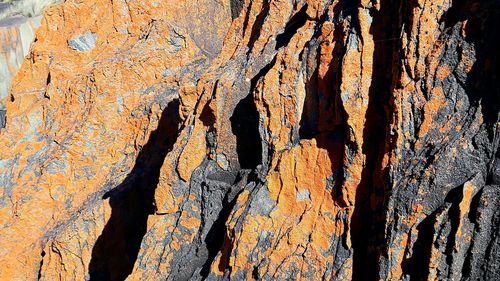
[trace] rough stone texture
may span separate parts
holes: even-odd
[[[205,280],[296,280],[460,280],[500,280],[500,207],[499,98],[500,2],[492,0],[436,1],[276,1],[272,0],[232,1],[69,1],[46,10],[35,43],[16,78],[7,101],[6,124],[0,133],[0,201],[0,279],[10,280]],[[83,52],[69,42],[90,33],[96,42]]]
[[[54,4],[62,2],[62,0],[0,0],[0,19],[11,17],[17,15],[21,15],[25,17],[35,17],[41,15],[46,7]]]
[[[40,25],[40,17],[27,18],[19,15],[5,18],[0,18],[0,110],[5,109],[5,101],[9,91],[12,78],[20,67],[26,54],[28,54],[30,45],[35,36],[35,31]],[[1,3],[0,3],[0,12],[8,7]]]
[[[86,52],[91,50],[95,48],[96,42],[96,37],[95,33],[89,32],[87,32],[73,39],[71,39],[68,43],[69,47],[70,47],[75,50],[81,52]]]

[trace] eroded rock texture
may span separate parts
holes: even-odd
[[[9,91],[12,78],[20,67],[23,61],[25,56],[28,52],[35,35],[35,31],[40,25],[40,16],[30,17],[25,17],[21,15],[16,15],[3,17],[2,12],[10,7],[6,4],[0,2],[0,113],[0,127],[4,128],[5,118],[3,113],[5,110],[5,102]]]
[[[11,280],[251,280],[423,280],[494,280],[500,278],[500,210],[499,97],[500,3],[494,0],[378,1],[185,0],[181,1],[69,0],[46,10],[39,30],[8,97],[6,125],[0,132],[0,263],[0,279]]]

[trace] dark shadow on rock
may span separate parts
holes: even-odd
[[[304,26],[308,19],[307,12],[308,5],[306,2],[303,7],[292,16],[287,23],[283,32],[283,33],[276,35],[276,44],[275,49],[277,50],[285,46],[287,46],[290,41],[300,28]]]
[[[401,65],[399,54],[400,36],[403,26],[402,21],[406,19],[399,15],[402,3],[400,0],[381,1],[380,10],[373,9],[370,11],[373,21],[370,30],[374,40],[373,71],[368,96],[368,104],[363,132],[363,144],[361,148],[362,152],[365,156],[365,162],[361,175],[361,180],[356,190],[354,210],[351,223],[353,255],[353,280],[378,280],[383,278],[380,274],[380,258],[386,251],[388,246],[385,239],[386,203],[387,192],[386,187],[391,179],[387,175],[382,163],[385,152],[391,150],[392,141],[389,133],[394,100],[392,93],[395,86],[392,82],[400,80],[397,76]]]
[[[210,268],[218,253],[221,252],[221,257],[218,270],[223,271],[228,267],[230,254],[232,249],[232,245],[228,236],[226,223],[235,205],[239,195],[244,189],[246,184],[252,180],[249,176],[252,172],[248,170],[240,170],[233,184],[226,193],[222,201],[222,208],[218,214],[216,219],[213,223],[204,240],[206,246],[208,251],[208,256],[205,263],[204,263],[200,272],[203,281],[209,276],[211,268]]]
[[[260,122],[260,116],[255,103],[253,94],[260,78],[264,77],[277,60],[273,59],[270,63],[262,68],[251,81],[249,93],[236,104],[230,118],[231,131],[236,141],[236,148],[237,164],[231,171],[225,171],[221,169],[216,172],[212,172],[204,178],[209,182],[203,182],[201,188],[203,195],[215,194],[214,190],[221,189],[212,182],[223,183],[224,196],[220,202],[221,207],[216,216],[209,215],[203,211],[202,218],[204,225],[208,230],[206,236],[200,236],[202,247],[206,249],[206,257],[204,262],[201,266],[200,275],[202,281],[210,277],[211,267],[218,254],[221,254],[219,265],[220,272],[227,269],[232,248],[230,240],[227,234],[227,221],[235,205],[239,195],[250,182],[257,182],[257,171],[262,163],[263,145],[259,130]],[[208,104],[204,108],[200,118],[208,128],[207,141],[209,147],[215,147],[216,143],[212,140],[213,127],[215,117]]]
[[[434,242],[434,236],[436,232],[442,226],[436,225],[437,217],[446,212],[447,221],[444,222],[450,224],[450,233],[447,240],[445,252],[447,259],[451,258],[454,245],[455,245],[455,236],[459,227],[460,217],[460,209],[459,205],[463,198],[463,185],[449,191],[444,199],[445,203],[430,214],[417,225],[418,235],[414,245],[412,256],[404,258],[402,264],[403,272],[409,276],[409,280],[429,280],[429,266],[431,263],[432,250]]]
[[[176,99],[168,104],[167,108],[162,113],[157,129],[152,132],[146,145],[141,149],[133,169],[122,183],[104,195],[102,199],[108,199],[112,210],[111,216],[94,246],[89,267],[90,280],[124,280],[132,272],[134,264],[137,258],[142,240],[146,232],[148,216],[155,212],[154,197],[155,189],[159,181],[160,169],[167,154],[172,148],[177,138],[180,119],[178,111],[180,101]]]
[[[256,17],[252,27],[251,32],[250,38],[248,43],[248,47],[247,56],[252,53],[255,42],[257,41],[260,36],[262,28],[263,25],[266,19],[269,15],[270,9],[270,0],[263,0],[263,2],[261,10],[257,16]],[[246,24],[244,24],[244,31],[246,28]]]
[[[500,25],[500,2],[495,0],[488,1],[467,1],[466,10],[462,12],[458,19],[467,20],[466,33],[465,40],[474,44],[476,60],[467,76],[465,93],[468,95],[471,106],[481,106],[481,109],[485,124],[490,128],[496,124],[499,120],[500,100],[500,84],[498,80],[500,77],[500,37],[498,34],[498,28]],[[450,25],[454,22],[446,22]]]
[[[347,203],[344,199],[342,187],[344,180],[344,162],[346,148],[353,151],[357,149],[347,142],[348,127],[346,123],[347,115],[340,99],[340,90],[342,67],[342,61],[346,51],[346,46],[340,42],[336,43],[332,53],[333,58],[326,72],[321,77],[318,70],[322,42],[321,35],[322,29],[318,28],[312,40],[307,44],[306,49],[300,56],[306,66],[306,94],[299,123],[298,135],[300,140],[309,139],[315,139],[318,147],[327,150],[330,160],[333,173],[327,180],[327,187],[331,191],[332,198],[338,207],[346,207]],[[340,1],[334,6],[333,18],[330,18],[329,13],[324,13],[320,18],[320,24],[331,21],[338,24],[345,17],[351,18],[354,28],[357,28],[357,4],[349,1]],[[338,40],[346,35],[343,28],[334,28],[334,37]]]
[[[469,108],[481,108],[483,121],[489,133],[490,142],[495,142],[495,124],[499,121],[500,103],[500,84],[498,80],[500,76],[500,37],[497,30],[500,25],[500,2],[495,0],[454,0],[450,9],[443,15],[443,19],[449,39],[458,41],[456,49],[458,60],[475,60],[470,70],[465,67],[457,67],[458,71],[454,70],[455,77],[464,89],[470,103]],[[494,154],[488,155],[493,158]]]
[[[438,209],[421,221],[416,228],[418,231],[418,235],[413,248],[413,253],[410,259],[405,258],[402,263],[403,271],[410,276],[410,280],[428,280],[429,272],[429,265],[431,258],[431,254],[433,243],[433,238],[435,230],[434,225],[437,214],[443,210]]]
[[[326,74],[320,77],[317,68],[308,72],[306,86],[306,95],[298,132],[300,139],[315,139],[318,146],[328,151],[334,173],[330,179],[332,198],[339,207],[346,207],[349,203],[344,201],[342,186],[348,175],[345,171],[344,165],[350,166],[356,154],[363,153],[366,157],[366,162],[361,175],[361,181],[356,190],[354,211],[351,222],[345,221],[351,233],[353,253],[353,280],[375,280],[379,279],[378,266],[379,256],[385,246],[384,235],[384,204],[385,188],[384,183],[386,179],[381,167],[382,156],[386,148],[386,140],[389,124],[388,109],[391,105],[391,94],[393,77],[392,66],[396,67],[394,46],[401,29],[401,22],[390,22],[398,17],[399,0],[382,2],[380,11],[372,10],[373,24],[370,31],[375,42],[372,84],[369,90],[369,100],[363,136],[363,147],[359,147],[350,139],[351,129],[346,123],[347,115],[340,97],[342,62],[348,47],[341,43],[335,45],[333,52],[333,59]],[[350,32],[360,33],[359,21],[357,15],[357,2],[340,1],[336,6],[331,20],[335,23],[350,19],[351,27]],[[307,57],[318,60],[318,51],[304,54],[307,65],[314,65],[314,61]],[[342,34],[344,28],[334,28],[334,38],[345,38],[351,34]],[[309,41],[311,51],[319,47],[320,42]],[[376,198],[373,206],[371,202],[372,198]]]
[[[253,99],[253,95],[249,94],[237,104],[230,119],[232,132],[236,137],[236,150],[238,157],[238,161],[241,169],[255,169],[258,165],[262,163],[262,145],[259,130],[259,114]]]
[[[244,1],[242,0],[230,0],[231,16],[233,20],[237,18],[240,14],[243,7]]]

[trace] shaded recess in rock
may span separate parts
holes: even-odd
[[[346,207],[348,203],[344,201],[341,187],[344,180],[343,166],[345,146],[351,146],[346,140],[348,130],[346,113],[342,103],[337,101],[340,90],[342,68],[341,63],[346,50],[345,45],[338,41],[332,51],[333,58],[329,64],[325,74],[320,76],[318,67],[321,60],[320,46],[323,42],[320,38],[322,28],[317,28],[312,40],[308,42],[305,49],[300,55],[305,71],[305,85],[306,93],[299,123],[298,136],[300,140],[306,140],[315,139],[318,147],[327,150],[334,173],[327,179],[330,184],[332,199],[341,207]],[[337,22],[339,17],[345,16],[342,12],[354,10],[345,1],[341,1],[334,9],[334,19],[330,18],[328,13],[324,13],[319,20],[319,26],[332,21]],[[334,38],[343,38],[342,28],[335,28]],[[306,13],[306,9],[302,9],[296,16],[302,12]],[[306,14],[300,17],[307,17]]]
[[[131,273],[140,248],[141,243],[146,231],[148,216],[155,212],[154,199],[154,192],[159,181],[160,169],[167,154],[172,148],[177,138],[180,119],[178,111],[180,102],[176,99],[169,103],[162,113],[157,129],[151,133],[147,143],[140,152],[132,170],[123,182],[115,188],[104,195],[103,199],[109,198],[109,202],[112,209],[112,214],[93,248],[89,269],[90,280],[123,280]]]
[[[230,119],[232,132],[236,137],[237,142],[236,147],[239,164],[242,169],[255,169],[258,165],[262,163],[262,145],[259,130],[259,114],[257,110],[253,99],[253,95],[249,94],[238,103]]]
[[[207,234],[204,242],[205,242],[208,252],[208,256],[201,269],[200,274],[204,280],[210,275],[210,268],[218,253],[222,251],[221,262],[219,265],[219,269],[223,272],[227,265],[229,257],[227,256],[231,251],[231,245],[229,244],[224,247],[224,242],[229,242],[229,237],[227,237],[227,230],[226,223],[235,205],[239,195],[243,190],[243,186],[248,180],[248,171],[241,170],[238,174],[234,184],[231,187],[226,193],[222,201],[222,208],[216,218]]]
[[[430,261],[431,257],[431,253],[434,233],[435,231],[434,227],[436,216],[443,210],[438,209],[421,221],[416,228],[418,231],[418,235],[415,243],[412,257],[408,259],[403,260],[402,267],[404,272],[405,272],[410,276],[411,280],[427,280],[429,273],[428,265]]]
[[[496,1],[481,1],[481,10],[475,14],[473,5],[478,1],[467,1],[470,11],[465,11],[457,18],[467,20],[465,40],[473,43],[475,50],[476,60],[467,76],[465,92],[468,96],[472,106],[477,106],[480,104],[485,123],[490,126],[499,121],[500,102],[500,84],[497,82],[500,77],[500,40],[497,29],[500,24],[500,2]],[[453,24],[453,18],[446,24]]]
[[[404,272],[408,274],[412,280],[429,280],[429,268],[428,266],[431,261],[431,254],[432,252],[434,235],[439,229],[435,226],[436,222],[437,216],[447,211],[448,220],[451,228],[446,247],[447,258],[451,258],[451,252],[455,243],[455,235],[458,229],[460,218],[460,214],[459,205],[463,198],[463,185],[449,191],[445,198],[445,204],[436,210],[419,223],[417,227],[418,233],[417,239],[413,248],[413,255],[408,259],[403,259],[402,266]]]
[[[319,99],[317,91],[317,87],[318,83],[317,79],[318,73],[317,67],[314,71],[310,80],[306,81],[306,95],[304,100],[304,104],[302,110],[302,114],[299,123],[299,128],[298,132],[299,136],[299,139],[311,139],[318,134],[318,128],[319,118],[317,110],[319,106]]]
[[[373,35],[374,44],[372,81],[368,94],[369,100],[364,122],[362,152],[367,158],[361,174],[361,180],[355,194],[355,206],[351,222],[353,255],[353,280],[379,280],[379,258],[387,246],[384,239],[386,185],[389,179],[382,167],[383,156],[390,145],[388,133],[392,115],[389,111],[394,98],[391,94],[394,89],[393,81],[398,81],[394,69],[398,69],[400,62],[398,57],[399,35],[403,26],[399,16],[400,0],[392,0],[381,3],[380,10],[371,9],[370,14],[374,18],[369,32]],[[398,19],[396,22],[391,19]]]
[[[260,36],[262,29],[263,23],[264,25],[265,20],[268,16],[270,11],[270,1],[272,0],[263,0],[262,8],[258,15],[257,15],[254,23],[251,30],[250,39],[248,43],[248,49],[247,54],[250,54],[252,51],[255,43]],[[245,20],[244,28],[246,28],[246,24],[248,24],[248,20],[249,14],[246,14],[247,18]]]
[[[341,63],[347,47],[337,39],[345,37],[343,27],[334,28],[334,37],[337,41],[332,52],[333,58],[329,64],[326,72],[321,78],[318,69],[318,65],[320,62],[320,46],[323,42],[319,37],[322,33],[322,28],[316,28],[315,33],[312,40],[308,42],[305,49],[299,56],[303,61],[306,72],[306,94],[299,124],[299,139],[312,139],[325,132],[325,124],[326,126],[326,131],[333,132],[335,136],[340,131],[346,132],[346,113],[342,103],[336,101],[340,91],[342,66]],[[332,21],[337,25],[345,18],[349,18],[349,24],[356,26],[356,16],[352,13],[357,9],[356,5],[347,1],[339,1],[334,8],[332,17],[326,12],[319,18],[319,27]],[[314,64],[314,68],[309,66]]]
[[[301,28],[306,22],[308,17],[307,14],[307,9],[308,5],[306,3],[296,14],[292,16],[286,25],[284,31],[276,37],[276,45],[275,49],[277,50],[282,47],[286,46],[290,42],[291,38],[295,35],[299,28]]]
[[[231,15],[233,20],[238,17],[243,7],[244,1],[242,0],[230,0]]]

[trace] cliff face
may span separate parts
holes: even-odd
[[[1,12],[7,8],[7,5],[0,3],[0,112],[5,110],[5,103],[10,87],[11,80],[23,62],[25,56],[28,52],[35,35],[35,31],[40,25],[40,17],[38,16],[29,18],[19,15],[11,16],[3,18],[1,16]],[[0,127],[4,127],[4,115],[0,116]]]
[[[19,69],[25,57],[29,53],[30,45],[34,39],[36,29],[40,26],[41,14],[46,6],[60,2],[57,0],[0,0],[0,128],[5,127],[5,104],[11,85],[13,77]]]
[[[499,1],[341,1],[208,0],[160,1],[69,1],[46,9],[36,37],[7,98],[7,125],[0,132],[0,246],[0,280],[91,280],[228,280],[265,279],[347,280],[500,279],[500,177],[498,84],[500,41],[496,28],[500,25]]]

